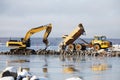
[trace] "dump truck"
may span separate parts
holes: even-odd
[[[10,38],[10,40],[6,42],[6,46],[10,48],[10,52],[20,52],[18,51],[27,52],[32,52],[35,50],[31,49],[28,49],[29,46],[30,48],[31,44],[30,37],[34,34],[43,30],[46,30],[43,38],[43,41],[46,46],[45,49],[48,47],[48,43],[49,43],[48,39],[47,39],[52,29],[52,24],[46,24],[48,25],[44,25],[34,28],[30,29],[26,34],[24,38],[21,38],[20,42],[19,40],[11,40]]]
[[[95,50],[104,49],[108,48],[112,46],[112,42],[108,41],[106,38],[106,36],[95,36],[94,39],[89,42],[85,41],[85,40],[80,38],[80,36],[84,34],[85,32],[83,25],[81,23],[77,26],[78,27],[74,29],[69,35],[65,35],[61,38],[63,38],[63,40],[59,45],[59,51],[63,50],[78,51],[82,50],[86,50],[87,47],[92,48],[92,46]],[[85,42],[83,43],[74,43],[75,40],[79,38],[80,39],[81,39],[81,41]]]

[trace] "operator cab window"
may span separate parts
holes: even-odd
[[[106,40],[106,38],[107,37],[103,36],[102,35],[101,40]]]

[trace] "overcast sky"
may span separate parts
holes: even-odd
[[[80,37],[87,38],[91,38],[95,35],[105,35],[109,38],[120,38],[120,0],[0,0],[0,37],[24,37],[27,31],[32,28],[43,25],[51,23],[53,24],[53,27],[52,32],[49,37],[60,37],[65,34],[69,34],[79,23],[82,23],[85,29],[86,33],[86,35]],[[44,33],[44,31],[42,31],[42,32],[34,34],[33,37],[42,37]]]

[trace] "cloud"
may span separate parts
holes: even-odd
[[[120,4],[119,6],[120,1],[118,0],[98,0],[100,1],[92,0],[49,0],[19,0],[21,1],[15,0],[0,0],[0,26],[2,26],[0,32],[1,35],[0,36],[23,36],[30,28],[45,24],[52,23],[53,24],[53,28],[52,33],[50,36],[55,37],[60,37],[64,34],[69,34],[79,23],[83,23],[87,33],[86,37],[92,37],[96,34],[104,34],[109,37],[115,38],[119,38],[119,36],[120,32],[117,30],[120,30],[119,25],[120,27],[120,8],[119,10]],[[2,34],[4,30],[6,32],[6,34]],[[9,34],[11,32],[15,32],[11,34]],[[18,34],[21,32],[23,32],[22,34]],[[6,35],[7,33],[10,35]]]

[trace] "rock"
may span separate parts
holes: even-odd
[[[0,80],[13,80],[15,79],[11,76],[7,76],[9,77],[4,77],[0,78]]]
[[[12,76],[10,73],[10,71],[5,71],[1,73],[2,76],[0,77]]]
[[[17,74],[18,74],[17,79],[18,80],[30,80],[30,77],[32,77],[31,73],[25,68],[19,67]]]
[[[1,73],[1,78],[9,76],[13,77],[15,80],[17,76],[17,72],[16,68],[12,67],[8,67],[4,69]]]
[[[36,76],[33,76],[29,79],[32,80],[38,80],[40,79]]]
[[[6,71],[8,71],[16,73],[17,71],[17,69],[15,67],[11,66],[12,67],[8,67],[3,70],[3,72]]]
[[[105,51],[104,49],[101,49],[96,52],[101,53]]]
[[[65,79],[66,80],[83,80],[79,77],[73,77]]]

